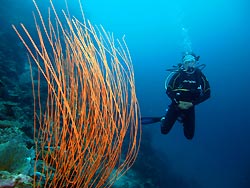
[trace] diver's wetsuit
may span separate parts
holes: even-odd
[[[184,134],[187,139],[192,139],[194,135],[195,125],[195,108],[194,106],[206,100],[210,97],[210,86],[205,76],[200,69],[195,69],[194,74],[189,74],[182,70],[179,71],[174,74],[169,83],[166,92],[172,101],[166,114],[165,118],[162,122],[161,131],[162,134],[166,134],[170,131],[174,124],[178,118],[183,124],[184,128]],[[183,110],[178,107],[179,101],[192,102],[193,106],[187,110]]]

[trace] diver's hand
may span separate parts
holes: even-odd
[[[178,107],[182,110],[186,110],[193,106],[192,102],[180,101],[179,102]]]

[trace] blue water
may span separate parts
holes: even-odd
[[[123,1],[102,1],[94,0],[85,4],[89,18],[98,24],[102,24],[107,29],[118,35],[125,34],[132,55],[135,72],[137,91],[143,116],[158,116],[165,113],[165,109],[170,102],[165,94],[164,81],[167,75],[165,69],[180,62],[181,53],[185,48],[182,28],[187,28],[192,50],[201,56],[200,62],[207,65],[204,72],[210,82],[212,95],[210,99],[196,107],[196,130],[195,137],[192,141],[188,141],[184,138],[181,126],[177,123],[168,135],[161,135],[159,125],[143,126],[144,133],[149,131],[153,138],[153,146],[159,154],[166,153],[162,158],[166,158],[173,171],[183,177],[196,182],[203,188],[220,187],[232,188],[237,187],[249,187],[250,151],[250,122],[249,118],[250,114],[249,84],[250,78],[249,74],[250,62],[249,58],[250,48],[250,14],[248,10],[250,2],[246,0],[233,1],[227,0],[200,1],[196,0],[183,1],[177,0],[170,1],[158,0],[150,1],[146,0],[142,1],[127,0]],[[96,4],[100,4],[100,8],[96,8]]]
[[[137,94],[140,104],[142,116],[160,116],[165,114],[165,110],[170,102],[165,93],[164,82],[168,74],[165,70],[180,62],[182,51],[188,48],[193,50],[196,54],[201,56],[200,62],[207,65],[204,72],[210,82],[212,95],[210,99],[196,107],[196,131],[194,139],[189,141],[184,138],[181,126],[177,123],[168,135],[160,135],[160,124],[148,125],[143,127],[143,133],[149,133],[152,138],[152,146],[157,154],[175,174],[188,181],[195,182],[202,188],[220,187],[233,188],[246,188],[250,186],[250,145],[250,108],[249,90],[250,50],[250,0],[212,0],[208,1],[188,0],[104,0],[82,0],[86,18],[91,20],[92,24],[103,25],[106,30],[114,33],[114,37],[121,38],[124,34],[131,54],[135,71]],[[24,22],[32,24],[31,17],[24,16],[34,9],[31,0],[24,0],[27,6],[20,9],[17,4],[8,5],[10,12],[6,12],[7,16],[20,13],[22,20],[14,19],[13,23]],[[71,0],[70,7],[72,15],[80,16],[78,6],[75,0]],[[64,5],[55,0],[55,4],[59,7]],[[187,33],[182,33],[184,28]]]

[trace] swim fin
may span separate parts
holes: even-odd
[[[143,125],[147,124],[151,124],[155,123],[160,122],[162,117],[141,117],[141,122]]]

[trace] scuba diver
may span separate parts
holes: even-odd
[[[193,53],[185,53],[182,58],[182,63],[179,64],[172,69],[167,70],[172,72],[165,82],[166,93],[171,100],[172,101],[167,111],[165,116],[160,119],[161,123],[161,133],[166,135],[170,131],[176,121],[177,120],[183,124],[184,134],[187,139],[192,139],[194,135],[195,129],[195,106],[207,100],[210,96],[210,85],[202,71],[205,66],[204,64],[199,65],[199,60],[200,56],[197,56]]]

